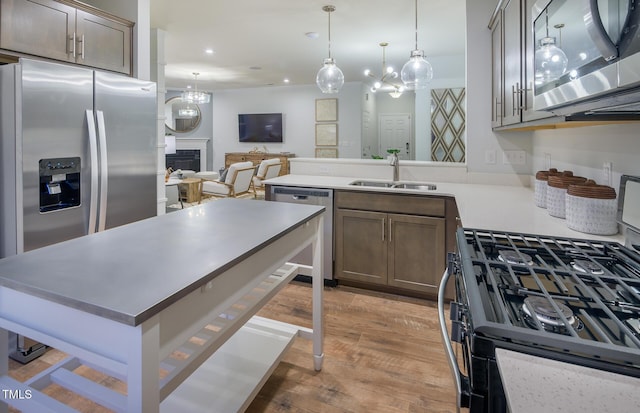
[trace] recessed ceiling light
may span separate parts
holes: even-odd
[[[213,54],[214,52],[214,50],[210,48],[206,48],[208,49],[205,49],[205,53],[208,54]]]
[[[319,37],[319,33],[317,32],[307,32],[306,31],[305,36],[311,39],[318,39]]]
[[[291,81],[287,78],[284,78],[283,81],[284,83],[288,83]]]
[[[248,68],[251,70],[260,70],[263,68],[259,66],[252,66]]]

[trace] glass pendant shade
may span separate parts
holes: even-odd
[[[424,52],[420,50],[412,50],[410,58],[404,65],[401,71],[401,78],[406,88],[410,90],[418,90],[427,88],[429,83],[433,77],[433,70],[431,65],[424,57]]]
[[[340,68],[338,68],[332,58],[326,58],[323,62],[323,67],[318,72],[316,78],[316,84],[322,92],[327,94],[338,93],[344,84],[344,76]]]
[[[534,61],[535,59],[535,78],[544,82],[548,82],[560,78],[566,71],[568,63],[568,59],[565,53],[560,48],[556,46],[555,38],[551,37],[545,37],[540,40],[540,45],[535,52]]]

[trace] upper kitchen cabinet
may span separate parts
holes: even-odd
[[[489,24],[492,35],[492,71],[493,75],[492,100],[492,127],[496,128],[518,126],[522,123],[554,116],[549,112],[534,111],[532,93],[534,77],[533,56],[535,52],[531,32],[531,10],[535,0],[500,0],[497,5]]]
[[[134,23],[107,13],[88,5],[70,0],[0,0],[0,48],[5,50],[48,58],[128,74],[132,74],[132,29]]]

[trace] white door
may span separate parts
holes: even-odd
[[[380,152],[381,156],[386,157],[388,149],[399,149],[400,151],[398,155],[400,159],[413,159],[413,141],[411,123],[411,114],[379,114],[379,132]]]

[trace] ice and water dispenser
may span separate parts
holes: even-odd
[[[40,195],[39,204],[40,212],[44,213],[79,206],[81,201],[80,190],[81,161],[80,157],[68,157],[64,158],[59,158],[43,159],[39,161],[39,185]]]

